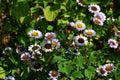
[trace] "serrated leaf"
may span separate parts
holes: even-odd
[[[60,10],[60,6],[58,5],[54,5],[52,6],[47,6],[44,11],[44,15],[46,20],[49,21],[53,21],[57,16]]]
[[[3,68],[1,66],[0,68],[0,78],[3,78],[4,80],[5,76],[5,72]]]

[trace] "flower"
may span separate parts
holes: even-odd
[[[38,30],[32,30],[28,32],[29,37],[35,38],[35,39],[43,37],[42,36],[42,32]]]
[[[76,49],[74,49],[73,54],[75,55],[79,55],[81,53]]]
[[[118,32],[115,32],[115,36],[116,36],[120,37],[120,31],[116,31]]]
[[[8,76],[7,78],[6,76],[4,80],[14,80],[16,79],[12,76]]]
[[[52,70],[48,72],[50,73],[47,75],[49,75],[52,80],[53,78],[53,80],[58,78],[60,75],[60,73],[56,70]]]
[[[118,46],[118,42],[117,41],[113,39],[109,39],[108,41],[108,45],[109,44],[111,48],[117,48]]]
[[[30,45],[28,49],[28,51],[33,52],[39,51],[41,48],[41,46],[35,43],[34,45]]]
[[[95,13],[100,11],[100,6],[96,4],[91,4],[88,6],[88,10],[92,13]]]
[[[96,73],[97,71],[99,75],[103,76],[107,76],[109,74],[107,73],[109,72],[105,71],[103,66],[99,66],[96,71]]]
[[[71,27],[76,28],[76,24],[74,22],[70,22],[69,24]]]
[[[104,65],[104,70],[110,73],[110,72],[114,70],[114,64],[110,63]]]
[[[13,52],[12,48],[10,47],[6,47],[3,51],[2,53],[8,55],[8,54]]]
[[[43,65],[42,67],[41,63],[34,61],[31,63],[31,70],[36,71],[42,71],[43,69]]]
[[[18,45],[16,49],[16,53],[22,54],[22,53],[26,51],[26,50],[25,46],[21,45]]]
[[[103,26],[103,21],[97,18],[93,18],[94,25],[95,24],[102,26]]]
[[[52,44],[51,41],[47,41],[42,48],[42,50],[44,50],[46,52],[52,52],[53,50]]]
[[[52,39],[52,47],[56,49],[60,48],[60,41],[59,43],[58,39]]]
[[[56,34],[53,32],[47,32],[45,35],[45,40],[51,40],[56,38]]]
[[[77,5],[83,6],[83,0],[77,0],[75,1],[79,4]]]
[[[73,38],[74,43],[78,46],[83,46],[87,44],[88,42],[87,38],[80,35],[76,36]]]
[[[76,29],[79,31],[81,31],[85,29],[86,27],[86,26],[82,21],[78,21],[74,24],[76,24]]]
[[[21,54],[21,60],[23,61],[30,60],[31,55],[30,54],[29,52],[25,52]]]
[[[42,53],[39,51],[35,51],[37,52],[32,52],[31,58],[33,59],[42,58]]]
[[[89,37],[95,36],[96,32],[93,30],[85,30],[84,32],[84,36],[85,34],[88,38]]]
[[[102,12],[98,12],[94,14],[94,18],[100,19],[103,23],[106,19],[106,17],[104,13]]]

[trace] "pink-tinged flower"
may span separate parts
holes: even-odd
[[[47,41],[42,48],[43,51],[48,52],[52,52],[53,51],[52,42],[51,41]]]
[[[33,61],[31,64],[31,70],[36,71],[42,71],[43,69],[43,65],[39,62]]]
[[[21,54],[21,59],[22,61],[26,61],[31,59],[31,56],[29,52],[25,52]]]
[[[100,11],[100,6],[96,4],[91,4],[88,6],[88,10],[92,13],[96,13]]]
[[[4,80],[14,80],[16,79],[12,76],[8,76],[7,78],[6,76]]]
[[[82,46],[87,45],[88,41],[87,38],[82,36],[83,35],[77,35],[79,36],[75,36],[73,39],[73,40],[75,44],[75,45],[80,46]]]
[[[60,73],[56,70],[52,70],[48,72],[50,73],[47,75],[49,75],[51,79],[56,80],[60,75]]]
[[[60,41],[59,43],[58,39],[52,39],[52,47],[56,49],[60,48]]]
[[[32,52],[31,58],[34,59],[38,59],[42,58],[42,53],[39,51],[35,51],[37,52]]]
[[[96,32],[93,30],[86,30],[83,32],[85,36],[90,37],[95,36]]]
[[[99,12],[94,14],[94,18],[100,19],[103,23],[106,19],[106,17],[104,13],[103,12]]]
[[[114,64],[110,63],[104,65],[104,70],[110,73],[111,72],[114,70]]]
[[[111,48],[117,48],[118,46],[118,42],[117,41],[113,39],[109,39],[108,41],[108,45],[109,44]]]
[[[107,76],[108,74],[108,72],[104,70],[104,67],[103,66],[99,66],[96,71],[99,75],[103,76]]]
[[[38,30],[30,30],[32,31],[28,32],[29,37],[31,37],[37,39],[42,37],[42,32]]]
[[[71,27],[76,28],[76,24],[74,22],[70,22],[69,24]]]
[[[103,26],[103,21],[97,18],[93,18],[94,25],[95,24],[96,24],[100,26]]]
[[[26,50],[25,46],[21,45],[18,45],[16,49],[16,53],[17,53],[21,54],[25,52]]]
[[[77,0],[75,1],[79,4],[77,5],[83,6],[83,0]]]
[[[86,26],[82,21],[78,21],[74,24],[76,24],[76,29],[79,31],[81,31],[85,29],[86,27]]]
[[[116,31],[118,32],[115,32],[115,36],[120,37],[120,31]]]
[[[28,49],[28,51],[33,52],[35,52],[40,51],[41,47],[41,46],[35,43],[34,45],[30,45]]]
[[[53,32],[47,32],[45,35],[45,40],[51,40],[56,38],[56,34]]]

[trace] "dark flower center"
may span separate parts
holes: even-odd
[[[21,58],[26,60],[30,57],[28,55],[24,54],[25,55]]]
[[[120,32],[116,32],[118,36],[119,34],[120,36]]]
[[[18,46],[17,50],[18,48],[18,52],[22,52],[26,49],[22,46]]]
[[[54,70],[55,71],[52,71],[51,75],[54,77],[58,75],[58,72]]]
[[[104,74],[106,72],[102,69],[104,68],[101,68],[99,69],[101,74]]]
[[[41,64],[39,63],[35,63],[34,66],[35,69],[40,69],[41,68]]]
[[[50,44],[45,44],[45,48],[47,49],[51,49],[52,47],[52,45]]]
[[[110,43],[111,45],[115,45],[115,44],[112,40]]]
[[[79,0],[79,3],[83,3],[83,0]]]
[[[37,46],[35,46],[31,48],[33,49],[31,50],[36,50],[40,47]]]
[[[83,38],[79,38],[78,41],[80,43],[84,43],[84,39]]]
[[[97,11],[97,8],[94,6],[93,6],[90,8],[94,11]]]
[[[113,70],[113,67],[111,66],[106,66],[105,70],[109,71]]]

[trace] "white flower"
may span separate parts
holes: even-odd
[[[97,71],[99,75],[103,76],[107,76],[109,74],[107,73],[109,72],[105,71],[103,66],[99,66],[96,71],[96,73]]]
[[[6,47],[3,51],[2,53],[8,55],[8,54],[13,52],[12,48],[10,47]]]
[[[16,53],[17,53],[21,54],[25,52],[26,50],[25,46],[21,45],[18,45],[16,49]]]
[[[114,64],[110,63],[106,64],[105,64],[103,69],[108,72],[110,73],[111,72],[114,70]]]
[[[47,32],[45,35],[45,40],[51,40],[56,38],[56,34],[53,32]]]
[[[55,70],[53,70],[49,71],[49,72],[48,76],[49,75],[51,79],[56,80],[60,75],[60,73],[59,72]]]
[[[37,52],[32,52],[31,58],[34,59],[36,59],[39,58],[37,59],[42,58],[42,53],[39,51],[35,51]]]
[[[86,27],[86,26],[82,21],[78,21],[74,24],[76,24],[76,29],[79,31],[81,31],[85,29]]]
[[[102,26],[103,26],[103,21],[97,18],[93,18],[94,25],[95,24]]]
[[[102,12],[98,12],[94,14],[94,18],[97,18],[100,19],[103,23],[106,19],[106,17],[104,13]]]
[[[118,32],[115,32],[115,36],[116,36],[120,37],[120,31],[116,31]]]
[[[12,76],[8,76],[7,78],[6,76],[4,80],[14,80],[16,79]]]
[[[69,24],[71,27],[76,28],[76,24],[74,22],[70,22]]]
[[[85,36],[90,37],[95,36],[96,32],[93,30],[86,30],[83,32]]]
[[[52,47],[56,49],[60,48],[60,41],[59,43],[58,39],[52,39]]]
[[[96,4],[91,4],[88,6],[88,10],[92,13],[96,13],[100,11],[100,6]]]
[[[32,31],[28,32],[29,37],[35,38],[38,39],[36,38],[41,38],[42,36],[42,32],[38,30],[30,30]]]
[[[117,41],[113,39],[109,39],[108,41],[108,45],[109,44],[111,48],[117,48],[118,46],[118,42]]]
[[[53,51],[52,42],[51,41],[47,41],[42,48],[43,51],[48,52],[52,52]]]
[[[87,38],[80,35],[76,36],[73,38],[73,40],[77,46],[83,46],[87,44],[88,42]]]
[[[24,52],[26,53],[22,53],[21,56],[21,60],[24,61],[30,60],[31,55],[30,54],[29,52]]]
[[[28,51],[33,52],[35,52],[40,51],[41,47],[41,46],[35,43],[34,45],[30,45],[28,49]]]
[[[79,51],[75,49],[73,52],[74,55],[80,55],[80,52]]]
[[[83,0],[77,0],[75,1],[79,4],[77,5],[83,6]]]
[[[41,63],[34,61],[31,63],[31,70],[36,71],[42,71],[43,69],[43,65],[42,67]]]

